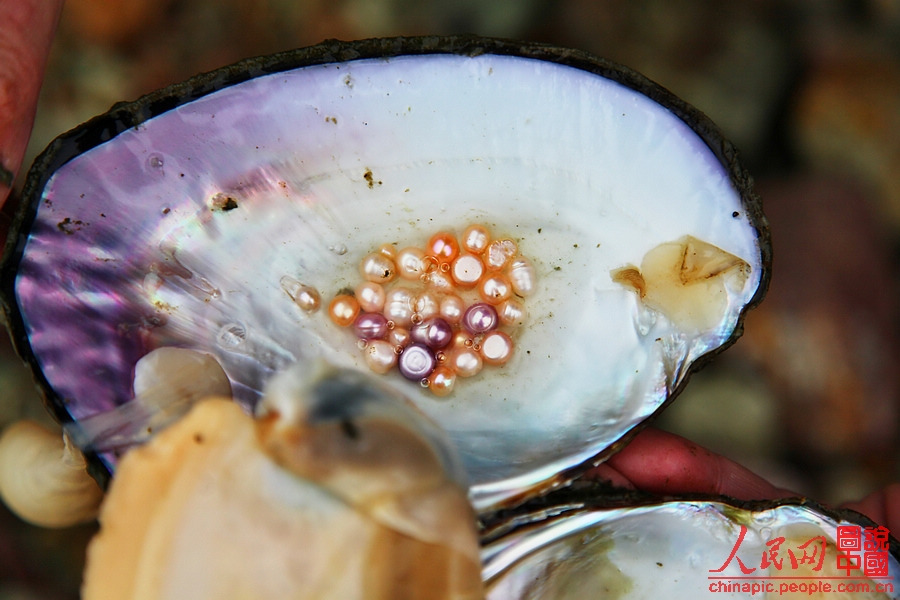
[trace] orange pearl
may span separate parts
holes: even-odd
[[[479,286],[479,292],[482,298],[490,304],[497,305],[509,299],[512,294],[512,286],[508,278],[504,274],[497,273],[482,280]]]
[[[475,224],[468,227],[464,232],[462,236],[462,247],[469,252],[473,254],[481,254],[487,247],[490,242],[490,232],[483,226]]]
[[[506,363],[512,355],[514,346],[510,337],[503,332],[495,330],[486,334],[482,340],[480,351],[484,362],[493,365],[501,365]]]
[[[440,263],[448,263],[454,260],[459,253],[460,249],[459,243],[456,239],[454,235],[448,232],[439,232],[430,238],[428,244],[428,250],[431,255],[437,258]]]
[[[342,327],[346,327],[352,324],[355,320],[359,312],[360,308],[359,302],[353,296],[345,294],[339,294],[331,302],[329,306],[329,316],[334,323]]]
[[[438,396],[446,396],[453,390],[456,379],[456,376],[452,370],[443,366],[437,366],[428,378],[428,385],[431,392]]]

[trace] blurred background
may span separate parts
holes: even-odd
[[[727,2],[684,0],[69,0],[63,14],[44,86],[27,163],[56,136],[119,102],[246,57],[314,44],[325,39],[463,32],[546,42],[589,51],[639,70],[708,114],[741,151],[744,162],[756,179],[771,224],[775,249],[774,277],[767,300],[747,317],[745,337],[694,378],[686,391],[656,422],[740,462],[782,486],[835,505],[900,479],[898,436],[900,429],[900,366],[898,359],[900,251],[900,0],[734,0]],[[0,507],[0,600],[77,598],[85,545],[96,526],[51,532],[27,526]],[[0,427],[26,415],[47,420],[30,378],[12,351],[6,336],[0,336]]]

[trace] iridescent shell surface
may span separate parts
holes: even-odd
[[[459,232],[474,222],[514,239],[536,269],[537,281],[511,362],[462,384],[447,398],[436,398],[394,374],[384,376],[446,430],[463,456],[476,506],[485,507],[555,480],[603,456],[679,390],[695,361],[733,341],[744,310],[761,297],[767,279],[768,243],[765,221],[733,150],[704,116],[634,72],[572,51],[472,38],[428,39],[332,44],[240,64],[121,106],[59,139],[37,161],[26,186],[28,207],[2,267],[6,309],[21,353],[32,364],[61,420],[80,419],[109,410],[130,400],[136,360],[155,347],[174,345],[206,351],[216,356],[231,380],[237,401],[251,409],[269,376],[295,362],[321,358],[340,367],[366,368],[355,341],[319,313],[299,309],[282,287],[287,276],[329,298],[358,282],[357,263],[387,241],[402,247],[444,229]],[[727,289],[727,308],[714,326],[699,332],[683,332],[664,317],[640,307],[639,296],[611,278],[611,271],[640,262],[650,249],[691,235],[742,260],[748,270],[739,287]],[[99,456],[113,470],[114,453]]]

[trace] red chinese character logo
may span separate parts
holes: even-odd
[[[865,575],[871,577],[884,577],[888,576],[889,532],[886,527],[881,526],[877,527],[867,527],[863,530],[864,548],[864,561],[863,565]]]
[[[792,569],[797,569],[799,565],[804,564],[817,565],[812,568],[813,571],[820,571],[823,565],[827,541],[824,536],[816,536],[797,547],[797,551],[802,550],[802,554],[798,559],[793,550],[789,549],[788,554],[791,561]]]
[[[714,570],[710,570],[710,572],[716,573],[724,571],[734,558],[736,559],[742,573],[747,574],[753,573],[756,569],[754,568],[749,568],[744,565],[740,558],[736,556],[738,549],[743,541],[747,532],[747,527],[744,525],[740,525],[740,533],[736,543],[732,549],[730,554],[723,565],[719,568]]]

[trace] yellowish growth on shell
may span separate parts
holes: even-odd
[[[65,439],[61,432],[51,430],[33,421],[20,421],[9,427],[0,438],[0,497],[11,510],[26,521],[44,527],[65,527],[92,520],[96,517],[103,495],[98,485],[86,472],[84,456]]]
[[[692,333],[712,329],[723,320],[728,306],[728,290],[742,290],[750,271],[750,266],[744,260],[713,245],[690,236],[686,236],[675,242],[663,243],[650,250],[643,258],[640,268],[630,265],[612,271],[611,276],[614,281],[637,292],[643,305],[662,313],[674,325],[683,331]]]
[[[430,543],[388,526],[343,500],[316,481],[296,476],[285,456],[321,455],[306,446],[333,448],[341,444],[327,439],[331,435],[348,438],[340,428],[324,431],[310,439],[303,430],[279,428],[277,412],[255,422],[230,400],[208,399],[197,404],[189,414],[144,445],[129,452],[120,463],[100,517],[101,530],[90,546],[82,596],[86,600],[113,598],[150,599],[363,599],[474,599],[483,597],[474,522],[467,510],[449,527],[471,530],[471,547],[465,552],[443,543]],[[433,511],[436,506],[418,503],[416,497],[405,496],[409,510]],[[332,478],[340,476],[342,460],[320,466]],[[404,464],[392,465],[402,474]],[[269,452],[275,447],[276,461]]]

